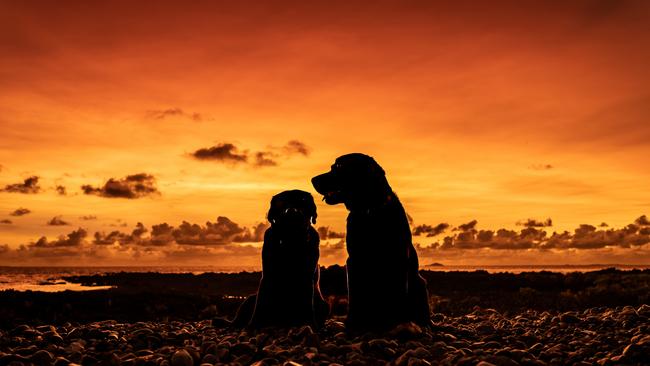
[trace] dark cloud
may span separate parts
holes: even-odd
[[[22,208],[19,208],[10,213],[11,216],[22,216],[31,213],[31,212],[29,209],[20,207]]]
[[[97,216],[95,215],[83,215],[78,218],[85,221],[96,220],[97,218]]]
[[[46,237],[42,237],[37,241],[28,245],[29,248],[48,248],[71,247],[78,247],[82,245],[84,240],[87,236],[87,232],[82,227],[77,230],[73,231],[65,236],[60,236],[57,240],[53,241],[48,241]]]
[[[2,219],[1,221],[0,219],[0,224],[12,224],[12,221],[8,219]]]
[[[543,221],[529,218],[530,219],[519,221],[515,224],[519,226],[532,227],[549,227],[553,226],[551,218],[547,218],[547,219]]]
[[[192,155],[195,158],[201,160],[212,160],[224,162],[237,163],[246,163],[248,159],[247,151],[239,152],[237,147],[230,143],[223,143],[207,148],[202,148],[195,151]]]
[[[188,118],[194,121],[199,122],[205,118],[199,113],[195,112],[187,112],[180,108],[168,108],[170,109],[157,110],[153,110],[147,111],[147,117],[152,119],[161,120],[171,117],[179,117]]]
[[[294,155],[299,155],[308,156],[311,149],[305,144],[296,140],[291,140],[285,146],[279,147],[270,147],[266,150],[251,152],[245,149],[240,149],[232,143],[223,143],[207,148],[201,148],[191,153],[192,157],[199,160],[209,160],[227,163],[238,164],[249,164],[256,167],[266,167],[279,165],[278,159],[286,159]]]
[[[56,216],[54,217],[46,223],[47,225],[54,226],[64,226],[69,225],[71,224],[67,222],[62,219],[62,216]]]
[[[341,239],[346,237],[344,236],[346,236],[344,232],[338,232],[330,230],[330,228],[326,226],[321,226],[317,228],[317,231],[321,240],[334,239]]]
[[[530,168],[528,169],[541,171],[546,170],[550,170],[554,168],[555,167],[550,164],[534,164],[528,167]]]
[[[604,222],[600,222],[602,223],[598,226],[601,227],[607,227],[610,226],[606,223]]]
[[[441,241],[432,244],[427,250],[432,251],[443,250],[471,250],[480,249],[509,250],[521,250],[532,249],[544,251],[553,249],[557,250],[576,249],[580,250],[597,249],[608,247],[630,248],[650,244],[650,225],[646,226],[638,224],[644,222],[641,217],[633,223],[619,229],[599,228],[592,225],[584,224],[575,229],[573,233],[567,231],[559,233],[555,232],[549,236],[546,231],[539,229],[546,226],[530,225],[519,231],[506,229],[492,230],[477,230],[475,220],[462,226],[460,231],[452,235],[447,236]]]
[[[255,165],[258,166],[274,166],[278,165],[277,161],[273,159],[277,156],[277,155],[270,152],[256,152],[255,155]]]
[[[121,179],[110,178],[102,187],[94,187],[90,185],[83,185],[81,188],[86,195],[96,195],[109,198],[120,198],[135,199],[147,196],[158,195],[160,193],[156,187],[156,181],[153,175],[142,173],[131,175]]]
[[[413,235],[417,236],[424,235],[428,237],[432,237],[440,234],[450,227],[450,225],[446,223],[440,223],[439,225],[433,226],[425,224],[416,226],[413,230]]]
[[[61,185],[57,185],[55,188],[58,194],[61,195],[66,195],[67,193],[66,187]]]
[[[283,148],[287,155],[296,154],[300,154],[306,156],[310,155],[311,149],[305,144],[297,140],[292,140],[287,143],[287,145]]]
[[[477,223],[477,220],[473,220],[469,222],[464,224],[459,225],[458,227],[453,230],[468,231],[474,230],[475,227]]]
[[[27,178],[21,183],[10,184],[5,186],[6,187],[0,190],[1,191],[6,192],[17,193],[30,194],[34,194],[40,192],[41,188],[38,184],[39,176],[32,176]]]
[[[650,222],[647,217],[646,215],[643,215],[641,216],[635,220],[635,224],[641,226],[650,226]]]
[[[129,234],[118,231],[112,231],[106,235],[104,232],[95,232],[94,237],[93,244],[100,245],[111,245],[117,243],[124,245],[133,244],[145,245],[150,244],[155,244],[153,241],[154,238],[143,238],[143,235],[149,231],[142,223],[138,222],[132,232]]]

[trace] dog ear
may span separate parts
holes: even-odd
[[[276,220],[279,213],[278,211],[278,207],[277,200],[278,200],[277,196],[274,196],[271,200],[269,210],[267,214],[267,220],[272,224],[274,224]]]
[[[316,222],[317,216],[317,211],[315,203],[313,199],[314,198],[311,198],[308,204],[309,213],[311,217],[311,221],[315,226]]]

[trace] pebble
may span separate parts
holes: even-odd
[[[378,365],[411,366],[448,365],[509,366],[598,365],[607,366],[619,364],[641,365],[650,364],[650,306],[643,305],[638,307],[594,308],[578,312],[539,312],[530,310],[520,314],[502,314],[490,309],[475,309],[472,313],[461,316],[434,314],[434,330],[424,329],[412,323],[401,324],[387,333],[354,335],[348,334],[339,320],[328,320],[320,330],[307,326],[288,329],[266,329],[255,332],[247,332],[216,325],[213,320],[191,321],[120,323],[114,321],[77,324],[33,326],[25,323],[10,330],[0,330],[0,366],[95,366],[204,366],[237,365],[272,366]]]
[[[171,358],[171,366],[193,366],[193,360],[190,354],[184,349],[179,349],[181,350],[176,351]]]

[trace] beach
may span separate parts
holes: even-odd
[[[261,274],[257,272],[217,273],[210,272],[182,273],[137,272],[71,273],[52,279],[95,290],[51,292],[0,290],[0,366],[47,365],[203,366],[218,365],[462,365],[641,365],[649,363],[650,341],[650,270],[620,270],[612,268],[595,271],[563,273],[545,271],[520,273],[476,271],[420,271],[428,282],[433,326],[430,330],[408,322],[386,333],[349,334],[342,325],[346,312],[345,267],[331,266],[321,271],[321,290],[332,306],[332,316],[320,330],[308,326],[286,329],[271,328],[254,331],[231,328],[224,319],[231,319],[244,298],[256,290]]]
[[[0,332],[0,364],[16,366],[32,364],[61,366],[90,365],[159,366],[260,365],[394,365],[398,366],[445,365],[513,366],[520,365],[647,365],[650,348],[648,329],[650,306],[644,305],[639,307],[594,308],[579,312],[556,313],[529,311],[513,316],[506,316],[492,309],[477,309],[466,315],[456,317],[435,313],[433,330],[423,329],[412,323],[401,325],[384,334],[347,335],[341,321],[329,320],[323,328],[316,331],[308,326],[289,329],[269,329],[252,332],[230,329],[214,321],[182,322],[178,321],[124,323],[111,320],[82,324],[66,323],[58,326],[48,325],[35,326],[23,325]]]

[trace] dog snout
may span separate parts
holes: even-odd
[[[331,174],[329,173],[325,173],[316,176],[311,179],[312,184],[316,191],[322,194],[323,194],[330,190],[332,185],[331,182]]]

